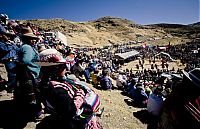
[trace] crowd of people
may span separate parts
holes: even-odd
[[[165,56],[154,56],[160,52],[157,46],[122,47],[116,46],[111,46],[108,48],[84,48],[80,49],[64,45],[61,40],[50,37],[46,37],[42,30],[38,30],[36,26],[30,23],[21,24],[20,21],[10,20],[6,14],[1,14],[0,18],[0,60],[5,66],[8,78],[6,90],[14,93],[14,98],[18,104],[22,106],[35,118],[40,117],[42,113],[44,113],[42,105],[49,111],[53,110],[63,117],[67,121],[73,124],[73,128],[86,128],[88,127],[97,129],[101,127],[97,119],[97,116],[102,114],[102,110],[99,109],[100,101],[98,96],[87,84],[92,84],[96,88],[102,90],[112,90],[116,89],[121,90],[133,99],[134,106],[147,108],[148,112],[155,116],[159,116],[163,108],[165,100],[169,96],[179,83],[186,74],[183,74],[182,69],[169,69],[170,58]],[[199,67],[199,45],[195,43],[186,43],[188,44],[174,46],[168,45],[164,52],[167,52],[173,59],[180,59],[182,64],[186,66],[184,70],[188,72],[193,69]],[[127,61],[138,60],[138,63],[130,69],[123,69],[125,61],[123,61],[115,57],[115,53],[132,51],[133,50],[137,50],[140,54],[139,58],[137,57],[131,57]],[[151,67],[147,69],[144,62],[148,60]],[[114,80],[116,80],[116,85],[112,85]],[[161,64],[157,64],[157,60],[163,63]],[[93,54],[88,54],[89,50]],[[200,85],[198,83],[194,85]]]
[[[91,72],[95,70],[94,63],[91,57],[68,46],[64,46],[62,42],[52,38],[47,38],[37,30],[37,27],[30,23],[24,24],[20,24],[16,21],[13,20],[11,25],[7,15],[3,14],[1,15],[0,34],[1,64],[2,62],[4,64],[8,75],[7,87],[5,87],[8,92],[14,93],[14,99],[16,103],[25,114],[30,115],[32,119],[39,119],[44,112],[44,110],[51,113],[54,112],[58,115],[63,118],[69,128],[88,128],[86,127],[100,128],[97,116],[101,114],[99,107],[100,103],[99,96],[92,90],[83,81],[90,83],[89,77]]]

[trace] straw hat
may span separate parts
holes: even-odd
[[[34,39],[40,39],[35,35],[34,34],[30,27],[25,27],[21,29],[21,34],[22,32],[21,37],[26,37]]]

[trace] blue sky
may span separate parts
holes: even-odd
[[[80,22],[78,21],[88,21],[97,19],[104,16],[111,16],[125,18],[129,20],[133,21],[139,24],[169,23],[186,24],[194,23],[199,21],[199,15],[200,11],[199,9],[200,3],[199,5],[199,0],[0,0],[0,13],[7,13],[10,19],[36,19],[40,18],[44,19],[57,18],[62,18],[68,20]]]

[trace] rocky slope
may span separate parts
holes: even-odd
[[[189,25],[171,24],[164,24],[144,25],[136,24],[135,22],[125,19],[114,17],[106,16],[108,17],[103,17],[96,20],[84,22],[74,22],[62,19],[56,18],[58,19],[45,19],[25,20],[21,22],[24,23],[30,22],[37,26],[39,30],[52,31],[59,31],[63,33],[67,36],[69,44],[73,46],[79,47],[88,46],[93,47],[97,47],[110,44],[117,44],[126,43],[130,41],[144,41],[148,43],[157,44],[161,45],[168,44],[168,42],[175,44],[183,42],[190,41],[196,38],[196,37],[200,37],[200,32],[196,24]],[[159,39],[160,40],[151,40],[154,39]]]
[[[145,26],[137,24],[129,20],[120,18],[112,17],[104,17],[93,21],[83,22],[74,22],[62,19],[51,19],[47,20],[43,19],[30,20],[22,21],[22,23],[25,23],[30,22],[37,26],[39,30],[52,31],[59,31],[63,33],[67,36],[69,44],[71,45],[84,46],[100,46],[109,44],[124,43],[129,41],[146,39],[148,38],[161,37],[165,36],[167,33],[162,29],[158,29],[154,27],[149,26]]]

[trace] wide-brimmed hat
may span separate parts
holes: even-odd
[[[183,79],[185,79],[185,77],[197,86],[200,87],[200,68],[196,68],[188,72],[184,71],[183,72],[183,76],[184,74]]]
[[[56,66],[65,65],[65,63],[61,62],[46,62],[38,61],[40,62],[35,62],[36,64],[42,67],[51,66]]]
[[[35,39],[39,39],[40,38],[35,35],[30,27],[23,27],[21,30],[21,35],[19,36],[24,37]]]

